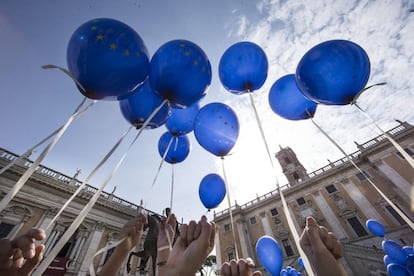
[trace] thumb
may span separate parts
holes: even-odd
[[[319,226],[314,218],[310,216],[306,218],[306,225],[310,244],[313,252],[319,252],[323,250],[325,246],[324,245],[321,239],[320,234]]]

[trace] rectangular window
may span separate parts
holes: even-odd
[[[229,252],[231,253],[228,253],[228,261],[230,261],[234,259],[235,259],[233,252]]]
[[[229,232],[231,229],[230,224],[225,224],[224,227],[224,232]]]
[[[270,211],[272,216],[277,216],[279,214],[277,208],[272,208]]]
[[[289,257],[294,255],[294,252],[289,240],[288,239],[284,239],[283,241],[282,239],[282,244],[285,250],[285,252],[288,258]]]
[[[365,229],[358,219],[359,218],[353,217],[349,218],[348,217],[348,221],[353,229],[359,238],[360,237],[368,235],[367,231]]]
[[[364,173],[360,173],[356,174],[357,177],[361,182],[366,180],[371,177],[364,171],[362,172]]]
[[[256,222],[256,217],[251,217],[250,220],[251,225],[252,224],[256,224],[257,220]]]
[[[410,149],[408,148],[404,148],[405,151],[408,155],[413,156],[414,156],[414,152]],[[400,159],[405,159],[405,158],[401,153],[397,151],[396,153],[398,157],[402,158]]]
[[[326,187],[327,192],[331,194],[332,193],[336,192],[337,190],[335,186],[334,185],[330,185]]]
[[[298,205],[304,205],[306,203],[304,198],[302,197],[300,198],[298,198],[297,201]]]
[[[11,232],[15,225],[7,223],[2,222],[1,224],[0,222],[0,238],[2,238],[7,237],[10,232]]]
[[[294,171],[292,175],[293,177],[296,181],[300,180],[300,179],[299,175],[295,172]]]
[[[400,225],[405,225],[406,223],[403,219],[392,207],[388,205],[389,206],[386,206],[387,211],[397,220]]]

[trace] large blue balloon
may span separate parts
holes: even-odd
[[[296,76],[299,87],[305,96],[318,103],[330,105],[345,105],[351,103],[359,92],[364,89],[370,74],[370,62],[367,53],[358,45],[350,41],[344,40],[330,40],[317,45],[311,49],[304,55],[300,61],[296,71]]]
[[[251,42],[239,42],[229,47],[224,53],[219,62],[219,77],[224,87],[229,91],[236,94],[241,94],[247,92],[252,92],[262,87],[267,77],[268,69],[268,61],[265,53],[260,46]]]
[[[239,123],[235,112],[228,106],[222,103],[216,103],[218,102],[208,104],[201,108],[196,118],[194,128],[194,133],[197,141],[202,147],[214,155],[222,157],[228,154],[235,144],[239,134]]]
[[[126,98],[119,101],[120,108],[123,115],[126,120],[133,125],[138,129],[142,127],[144,123],[150,116],[154,111],[157,108],[162,104],[164,100],[158,95],[154,93],[148,81],[146,81],[139,89],[132,94]],[[156,128],[164,124],[168,117],[170,113],[170,108],[168,103],[164,103],[162,107],[155,115],[150,121],[146,128],[152,129]]]
[[[186,108],[171,108],[171,115],[167,120],[165,124],[167,128],[173,135],[178,136],[186,134],[190,132],[194,129],[194,122],[199,110],[199,105],[200,104],[196,103]]]
[[[370,219],[366,221],[366,226],[369,231],[374,235],[378,236],[379,237],[384,237],[385,233],[385,230],[383,225],[374,219]]]
[[[282,268],[283,262],[283,254],[281,248],[276,240],[269,236],[263,236],[257,241],[256,246],[256,253],[260,262],[269,273],[273,276],[279,276]]]
[[[305,269],[305,267],[302,257],[299,257],[298,259],[298,263],[301,268],[304,269]]]
[[[164,98],[168,99],[174,107],[187,107],[197,102],[206,95],[209,86],[212,78],[211,65],[206,55],[201,48],[192,42],[184,40],[172,40],[161,46],[155,53],[150,62],[150,78],[151,84],[156,92]]]
[[[296,83],[295,74],[290,74],[282,77],[275,82],[272,86],[270,90],[268,98],[271,109],[277,114],[282,117],[289,120],[300,120],[312,118],[316,111],[317,105],[316,103],[305,97],[298,87]]]
[[[165,161],[171,164],[179,163],[185,160],[189,154],[190,150],[190,142],[187,136],[183,135],[178,137],[173,135],[169,132],[165,132],[159,139],[158,148],[159,153],[162,158],[167,150],[169,144],[170,145],[166,156],[165,157]]]
[[[384,240],[382,243],[382,247],[385,253],[392,259],[399,264],[403,264],[403,266],[406,262],[408,257],[407,256],[403,250],[401,245],[400,245],[396,242],[392,240]]]
[[[210,210],[210,209],[215,208],[221,203],[224,198],[226,194],[225,181],[218,175],[213,173],[205,176],[201,181],[199,187],[199,196],[202,203],[206,208]]]
[[[73,34],[70,39],[67,49],[67,62],[69,70],[85,89],[86,91],[79,89],[85,96],[94,99],[117,100],[133,92],[135,88],[142,84],[149,74],[149,57],[147,49],[142,39],[131,27],[117,20],[105,18],[99,18],[87,22],[80,26]]]

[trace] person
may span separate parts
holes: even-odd
[[[46,237],[45,231],[40,228],[32,228],[23,235],[11,240],[6,238],[0,239],[0,275],[17,276],[26,276],[31,274],[32,272],[42,259],[42,253],[44,249],[44,245],[42,244],[36,246],[34,242],[44,240]]]
[[[260,276],[263,274],[259,271],[252,272],[255,266],[255,265],[252,259],[248,258],[244,259],[242,258],[238,260],[231,260],[230,262],[226,262],[222,264],[221,271],[221,275],[224,276],[237,276],[235,275],[242,276]]]
[[[120,238],[123,241],[115,247],[114,251],[104,265],[99,273],[99,276],[109,276],[118,275],[120,269],[123,262],[127,256],[134,246],[136,246],[138,242],[140,242],[143,231],[144,225],[148,223],[147,216],[141,213],[139,213],[136,217],[125,224],[121,231]]]
[[[300,240],[300,244],[309,261],[312,268],[316,275],[321,276],[327,276],[331,275],[346,276],[347,274],[339,260],[343,255],[343,248],[341,242],[339,241],[334,233],[330,232],[323,226],[319,226],[313,217],[310,216],[306,218],[306,226],[302,233]]]
[[[191,276],[195,275],[204,262],[214,246],[215,232],[215,222],[208,222],[206,216],[202,216],[199,222],[191,221],[188,225],[184,223],[181,227],[181,232],[170,253],[164,253],[164,259],[159,258],[158,264],[159,270],[159,275],[162,276],[168,275],[169,276]],[[160,234],[164,231],[160,230]]]

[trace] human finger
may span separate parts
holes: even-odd
[[[329,232],[327,228],[322,226],[320,226],[320,233],[321,239],[326,248],[330,251],[332,251],[333,247],[333,241],[330,236],[330,235],[328,234],[333,232]]]
[[[210,253],[214,247],[215,243],[216,226],[214,222],[211,222],[211,227],[212,225],[210,236],[208,251],[208,253]]]
[[[343,256],[343,250],[342,243],[339,241],[334,233],[329,233],[329,238],[332,239],[332,244],[333,244],[331,252],[337,260]]]
[[[249,269],[248,266],[247,262],[243,259],[239,259],[238,262],[238,275],[242,276],[247,275],[248,275],[247,273]]]
[[[194,239],[194,233],[196,229],[197,225],[198,224],[194,221],[190,221],[189,225],[188,225],[186,237],[185,235],[184,238],[186,241],[186,243],[187,245],[191,243]]]
[[[312,252],[322,252],[325,247],[321,239],[320,233],[320,229],[315,220],[313,217],[307,217],[306,220],[306,225],[309,241],[309,242]]]
[[[14,249],[13,249],[12,266],[13,267],[17,269],[21,267],[23,263],[24,259],[23,257],[22,250],[20,248],[16,248]]]
[[[229,274],[233,276],[237,276],[239,275],[238,266],[238,262],[237,264],[236,259],[235,261],[234,259],[230,261],[230,268],[231,274]]]
[[[231,272],[230,265],[228,262],[227,262],[223,263],[223,264],[221,268],[221,275],[224,276],[231,276]]]
[[[183,224],[181,227],[181,234],[179,239],[177,240],[181,241],[186,247],[188,245],[187,242],[186,238],[188,230],[188,226],[187,224]]]
[[[28,259],[32,258],[35,254],[35,244],[34,244],[36,240],[41,240],[45,239],[46,236],[44,230],[39,228],[35,228],[31,229],[25,234],[13,240],[12,239],[11,246],[14,248],[20,248],[22,252],[23,257],[27,259]]]
[[[35,249],[35,255],[33,258],[29,259],[28,258],[22,267],[21,267],[19,271],[19,275],[30,275],[36,266],[39,264],[43,257],[43,251],[45,247],[42,243],[41,245],[38,245]]]
[[[212,235],[215,235],[215,233],[212,233],[213,226],[212,225],[212,224],[207,221],[207,217],[206,216],[202,216],[200,223],[201,229],[200,238],[204,245],[206,250],[207,250],[210,248],[211,238],[212,240]]]

